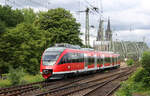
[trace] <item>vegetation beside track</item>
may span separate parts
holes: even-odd
[[[43,76],[42,78],[41,74],[33,75],[25,74],[24,76],[20,78],[20,82],[17,83],[17,85],[23,84],[27,84],[37,82],[44,81]],[[6,87],[13,86],[13,84],[9,78],[8,78],[4,80],[0,80],[0,88]]]
[[[140,67],[138,68],[137,69],[135,73],[134,71],[134,75],[133,73],[132,75],[127,81],[123,82],[121,88],[114,94],[117,96],[138,96],[136,95],[141,96],[150,96],[150,51],[146,52],[145,51],[140,62]]]

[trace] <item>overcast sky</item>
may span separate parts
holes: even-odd
[[[143,37],[145,37],[145,41],[150,47],[150,5],[149,7],[150,1],[148,0],[5,0],[0,0],[0,4],[3,5],[7,4],[11,6],[15,9],[16,8],[33,8],[36,12],[40,10],[43,11],[45,11],[49,9],[61,7],[71,11],[70,12],[74,15],[74,16],[77,20],[77,21],[81,23],[81,32],[85,33],[84,32],[85,22],[85,13],[79,13],[76,11],[82,11],[86,9],[86,7],[90,7],[91,6],[87,3],[89,2],[92,6],[99,7],[99,10],[100,8],[99,14],[90,12],[90,25],[94,25],[96,27],[90,29],[91,38],[90,36],[91,42],[92,45],[92,41],[95,40],[97,33],[98,25],[100,17],[100,11],[102,11],[102,7],[103,9],[103,14],[102,14],[105,21],[110,17],[111,23],[111,27],[113,31],[114,36],[113,34],[114,39],[124,40],[139,41],[143,41]],[[107,25],[107,21],[103,24],[106,26]],[[81,37],[84,41],[84,36],[82,36]],[[105,27],[103,28],[106,29]]]

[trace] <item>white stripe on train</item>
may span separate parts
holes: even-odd
[[[121,64],[115,64],[114,66],[110,65],[112,66],[105,66],[101,68],[94,68],[86,69],[78,70],[70,71],[58,72],[53,72],[53,74],[60,74],[73,73],[79,73],[77,72],[81,73],[82,72],[93,71],[101,69],[109,68],[119,66]]]

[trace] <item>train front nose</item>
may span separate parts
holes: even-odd
[[[59,53],[61,52],[49,51],[45,51],[42,57],[41,64],[41,68],[40,66],[41,69],[40,70],[42,74],[42,76],[46,79],[50,78],[53,74],[54,69],[53,71],[56,62],[59,56]]]
[[[43,69],[42,72],[43,77],[46,79],[47,79],[52,75],[53,71],[52,69]]]

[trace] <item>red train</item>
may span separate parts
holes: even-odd
[[[107,68],[115,67],[119,67],[120,65],[119,54],[115,54],[112,52],[105,52],[95,51],[91,49],[85,48],[80,48],[79,46],[75,46],[67,44],[57,44],[53,47],[51,47],[45,50],[42,56],[41,60],[40,71],[45,79],[56,77],[61,77],[70,74],[70,75],[73,74],[86,73],[86,72],[99,70]]]

